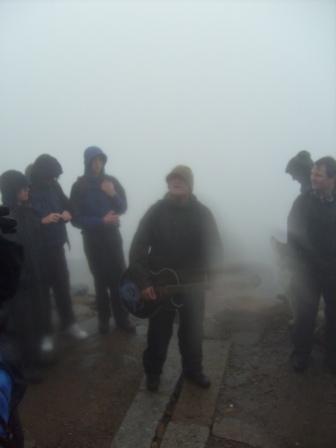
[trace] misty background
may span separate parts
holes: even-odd
[[[64,171],[60,183],[68,195],[72,184],[83,171],[83,150],[90,145],[100,146],[108,156],[106,172],[116,176],[126,189],[130,208],[122,220],[122,231],[126,256],[139,220],[149,206],[165,193],[165,175],[177,164],[188,164],[195,174],[195,195],[212,209],[223,237],[228,259],[268,264],[272,261],[270,234],[284,239],[288,212],[300,188],[284,171],[288,160],[300,150],[310,150],[313,160],[325,155],[336,155],[336,2],[331,0],[212,0],[104,1],[100,0],[36,1],[0,1],[0,126],[1,172],[10,169],[24,170],[40,153],[48,153],[59,159]],[[88,282],[89,278],[79,231],[68,225],[72,249],[68,254],[74,282]]]

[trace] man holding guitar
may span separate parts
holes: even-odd
[[[179,312],[179,327],[178,336],[184,377],[205,389],[211,385],[208,377],[203,373],[202,362],[202,346],[204,307],[204,289],[183,290],[183,285],[205,281],[207,271],[222,262],[222,245],[215,221],[209,209],[199,202],[193,194],[193,173],[189,167],[180,165],[174,168],[167,177],[168,192],[163,199],[151,206],[142,219],[132,242],[130,253],[130,267],[141,293],[143,301],[159,301],[158,292],[154,285],[151,271],[170,270],[178,274],[182,291],[171,298],[180,304],[178,308],[172,305],[172,300],[164,307],[160,307],[150,318],[147,339],[147,347],[143,355],[143,360],[148,390],[157,391],[160,381],[160,376],[166,355],[173,328],[173,324],[177,308]]]

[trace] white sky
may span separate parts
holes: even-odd
[[[74,1],[0,0],[0,126],[1,172],[10,168],[22,170],[41,153],[50,153],[59,159],[65,172],[60,181],[68,194],[75,178],[83,172],[82,154],[87,145],[99,145],[109,156],[107,171],[120,179],[129,194],[129,211],[122,221],[126,252],[139,219],[150,204],[162,196],[165,189],[164,177],[176,163],[189,164],[195,173],[195,194],[214,211],[227,246],[231,249],[238,245],[245,257],[258,260],[269,255],[269,237],[272,232],[278,235],[285,229],[287,213],[299,189],[284,172],[287,161],[300,150],[308,148],[315,159],[324,155],[336,155],[336,1],[314,0],[154,1]],[[81,256],[79,232],[72,230],[73,256]]]

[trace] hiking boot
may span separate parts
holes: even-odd
[[[160,376],[156,374],[147,374],[146,377],[146,384],[147,390],[151,392],[155,392],[159,390],[158,389],[160,384]]]
[[[309,355],[304,354],[295,352],[293,352],[290,357],[290,363],[294,371],[298,373],[302,373],[308,368],[309,364],[309,359],[310,359]]]
[[[184,375],[187,380],[202,388],[206,389],[210,387],[211,385],[210,379],[202,372],[198,372],[194,373],[185,373]]]
[[[76,323],[74,323],[67,328],[66,327],[65,333],[70,336],[77,340],[83,340],[87,338],[88,337],[88,333],[80,328],[78,324]]]

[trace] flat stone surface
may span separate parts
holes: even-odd
[[[166,406],[167,397],[161,394],[155,394],[143,391],[140,391],[137,395],[130,408],[112,443],[112,448],[149,448],[153,439],[157,425],[165,410]]]
[[[170,423],[167,428],[164,438],[163,442],[161,444],[160,448],[175,448],[179,447],[188,448],[205,448],[209,435],[210,431],[208,427],[201,426],[193,424]]]
[[[177,344],[175,337],[171,342],[167,359],[161,379],[159,390],[156,394],[146,391],[145,377],[142,381],[137,395],[127,413],[112,443],[111,448],[150,448],[153,439],[160,420],[163,416],[172,395],[175,389],[181,371],[180,362],[180,357]]]
[[[251,424],[244,422],[238,418],[228,417],[224,417],[224,418],[214,423],[212,431],[212,434],[216,437],[247,444],[252,447],[261,448],[265,448],[276,447],[274,441],[270,441],[268,437],[263,433],[261,429]]]
[[[214,416],[217,398],[221,384],[230,348],[230,342],[213,340],[205,340],[203,343],[203,361],[204,371],[209,377],[211,381],[211,387],[208,389],[202,389],[191,383],[184,381],[183,387],[172,417],[173,423],[183,423],[194,424],[202,426],[210,426]]]

